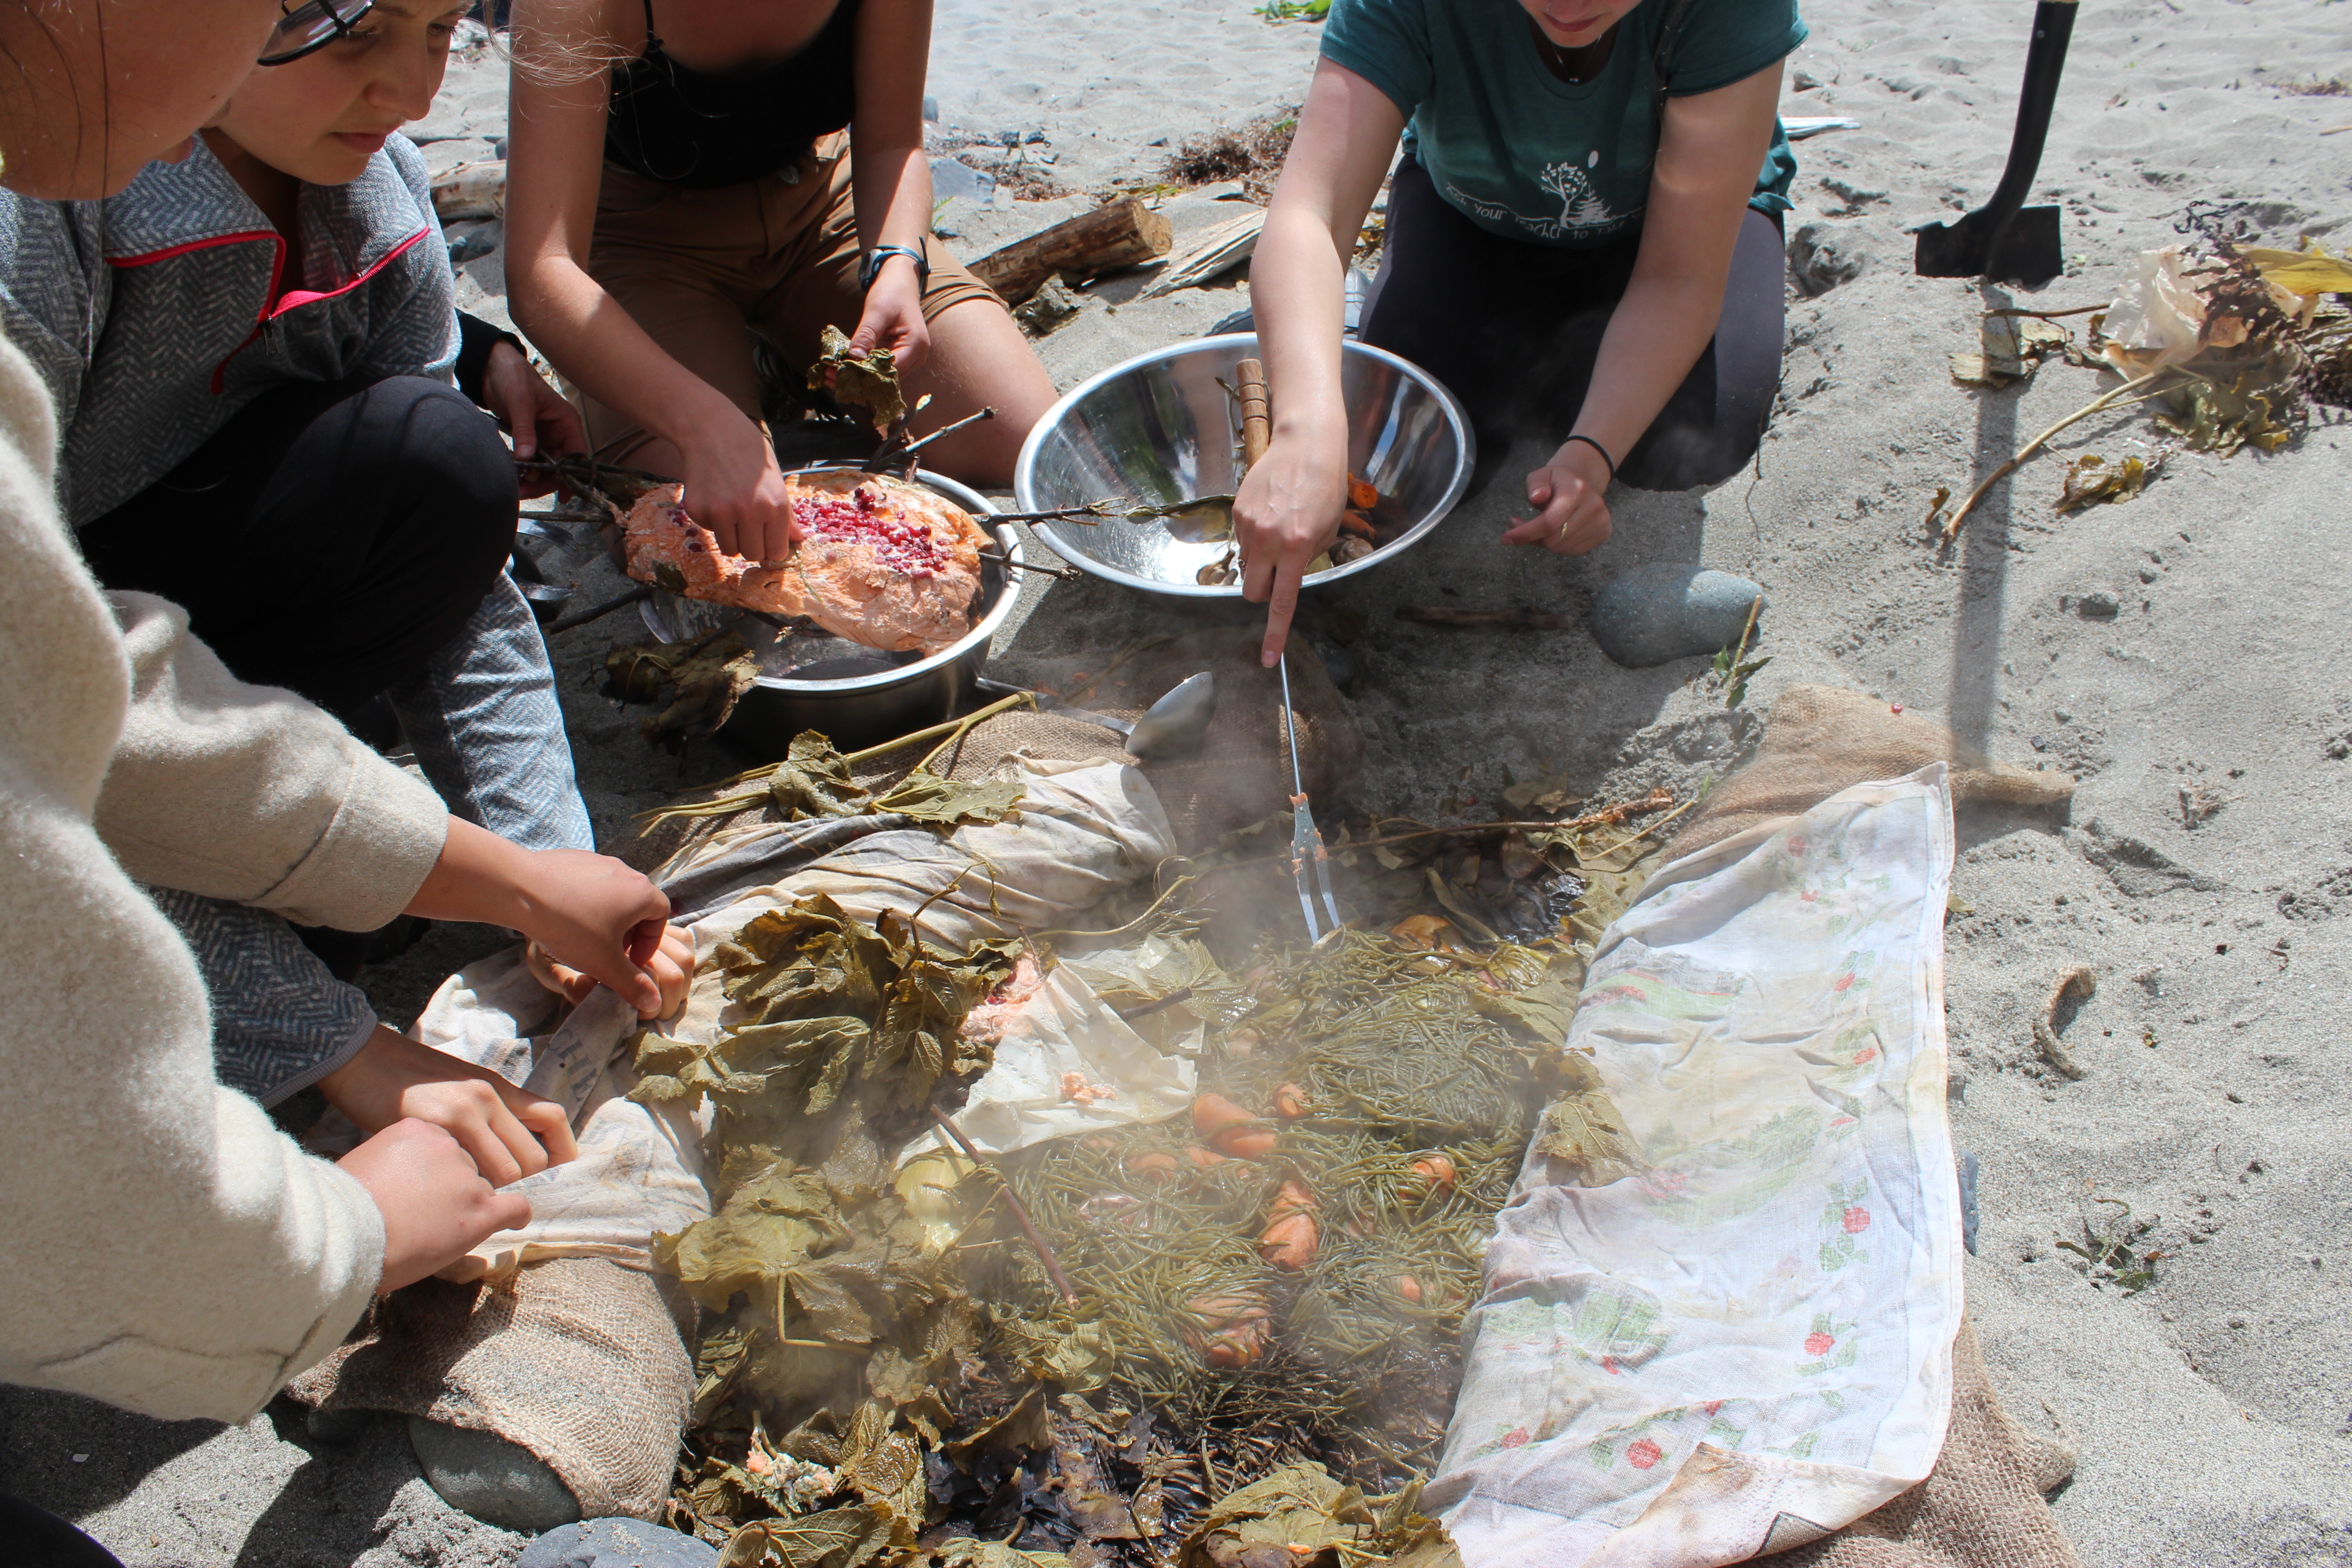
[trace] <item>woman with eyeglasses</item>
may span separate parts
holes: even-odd
[[[58,495],[57,443],[113,385],[83,385],[79,405],[58,406],[39,366],[61,352],[41,322],[11,313],[0,350],[0,648],[10,679],[0,703],[0,923],[14,976],[0,1002],[0,1223],[16,1264],[0,1281],[0,1380],[82,1394],[161,1417],[241,1421],[341,1342],[373,1294],[429,1276],[529,1215],[528,1202],[494,1185],[571,1152],[561,1110],[489,1083],[467,1064],[405,1057],[352,1100],[367,1139],[338,1163],[309,1156],[215,1068],[215,1016],[203,967],[149,889],[178,889],[341,931],[371,929],[399,912],[513,926],[651,1013],[667,1010],[684,982],[664,957],[666,900],[619,862],[573,850],[520,848],[473,825],[293,692],[238,682],[162,597],[102,591],[79,559]],[[104,208],[152,159],[194,159],[197,129],[253,108],[231,103],[260,57],[294,59],[360,20],[348,0],[282,12],[275,0],[0,0],[0,176],[20,213],[58,203]],[[151,322],[152,353],[118,352],[112,289],[139,269],[91,273],[92,361],[123,382],[179,360],[164,328],[203,324],[205,290],[184,296],[184,321]],[[106,1551],[47,1514],[0,1496],[0,1554],[12,1563],[111,1564]],[[351,257],[312,229],[301,280],[332,285]],[[104,225],[68,230],[110,245],[143,239]],[[244,212],[223,233],[258,232],[264,219]]]

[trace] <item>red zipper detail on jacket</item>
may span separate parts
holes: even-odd
[[[223,390],[227,364],[259,335],[268,323],[289,310],[340,296],[362,286],[425,237],[431,228],[426,225],[412,234],[346,284],[333,289],[320,291],[295,290],[279,299],[277,286],[283,274],[286,248],[284,237],[275,230],[248,231],[187,243],[133,257],[109,259],[110,265],[126,268],[150,265],[208,248],[267,239],[274,247],[266,302],[253,331],[215,367],[208,386],[216,396]]]

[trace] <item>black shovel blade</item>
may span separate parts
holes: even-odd
[[[1985,209],[1971,213],[1952,223],[1924,227],[1916,233],[1915,271],[1924,277],[1985,279],[2026,287],[2039,287],[2064,270],[2059,207],[2053,205],[2020,207],[1997,232],[1987,221]]]

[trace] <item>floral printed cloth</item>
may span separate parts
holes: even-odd
[[[1444,1455],[1430,1490],[1471,1568],[1703,1568],[1805,1543],[1858,1518],[1928,1475],[1944,1440],[1951,1394],[1951,1348],[1962,1317],[1960,1206],[1948,1122],[1941,933],[1954,853],[1946,767],[1939,762],[1900,780],[1851,787],[1800,816],[1765,824],[1666,866],[1600,941],[1568,1044],[1591,1053],[1639,1154],[1635,1173],[1597,1187],[1564,1184],[1538,1142],[1486,1256],[1485,1293],[1467,1322],[1468,1362]]]

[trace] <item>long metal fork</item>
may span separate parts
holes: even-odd
[[[1293,779],[1294,831],[1291,848],[1292,868],[1310,942],[1320,942],[1322,935],[1309,886],[1309,868],[1333,931],[1344,925],[1330,887],[1328,851],[1312,816],[1300,770],[1286,654],[1278,658],[1286,734]]]

